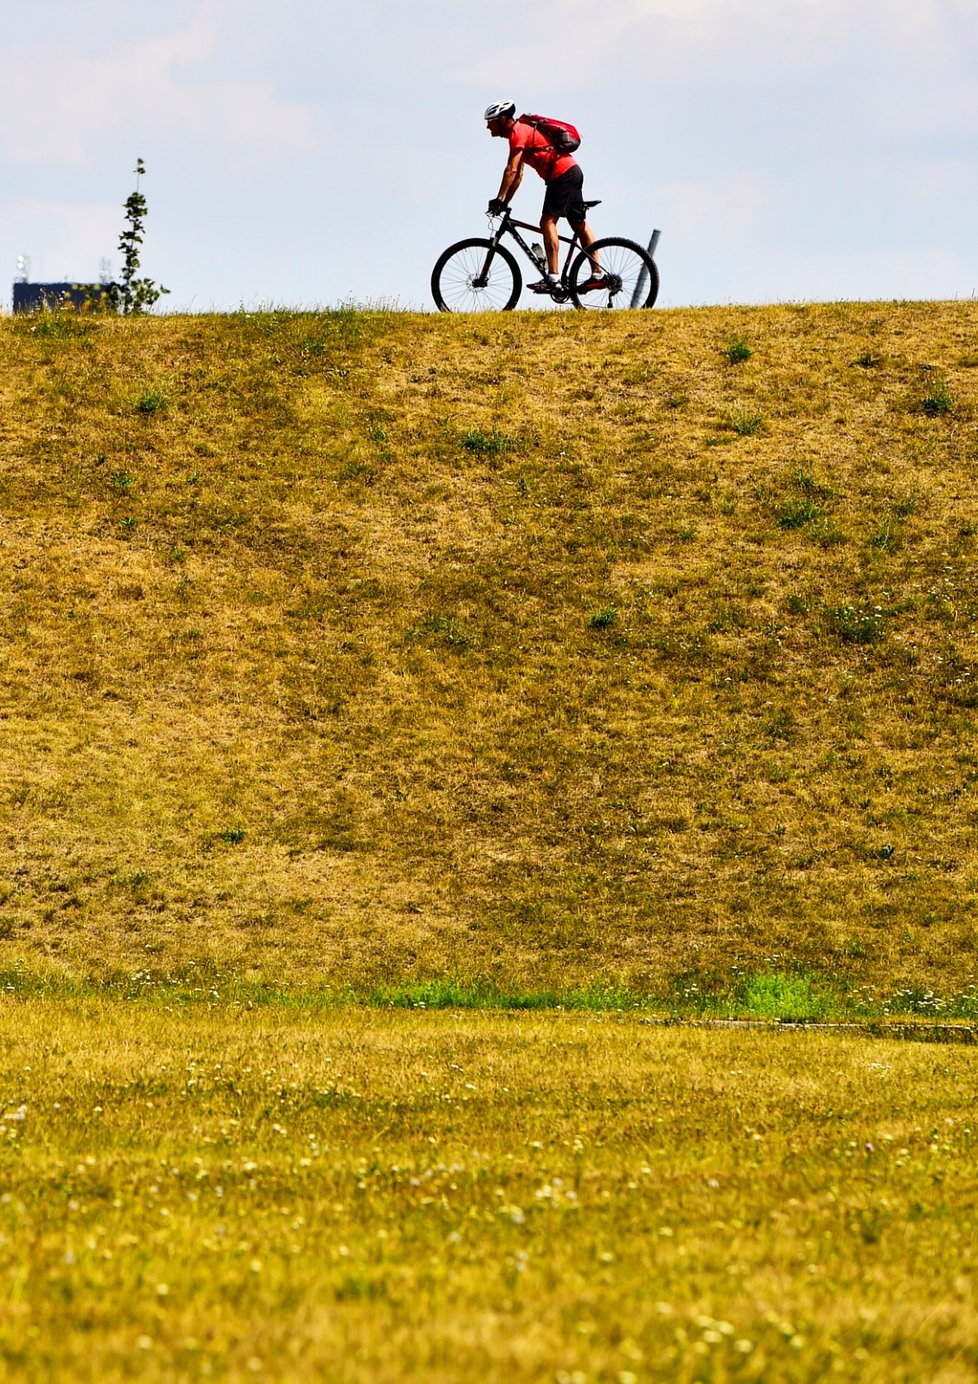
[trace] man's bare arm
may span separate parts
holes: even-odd
[[[523,176],[523,150],[516,150],[510,156],[503,175],[498,196],[501,201],[508,203],[519,187]]]

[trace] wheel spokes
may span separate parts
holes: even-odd
[[[512,272],[502,257],[495,257],[488,265],[486,252],[480,248],[468,247],[455,255],[443,266],[440,277],[441,294],[453,311],[491,311],[502,310],[509,299],[513,286]]]
[[[595,268],[585,255],[576,267],[575,286],[580,307],[590,310],[626,309],[637,304],[649,276],[646,261],[639,249],[624,243],[605,243],[595,247],[600,259],[600,268]],[[592,275],[604,281],[601,287],[581,292],[583,286]]]

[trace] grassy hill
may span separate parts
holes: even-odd
[[[49,316],[0,322],[0,966],[23,977],[182,979],[361,988],[451,979],[525,991],[607,986],[678,997],[742,989],[756,975],[804,973],[864,999],[973,997],[978,933],[976,612],[978,304],[735,307],[632,315],[516,314],[480,319],[351,312],[112,320]]]

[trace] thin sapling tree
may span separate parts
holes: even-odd
[[[138,158],[136,168],[136,188],[125,202],[126,228],[119,238],[119,248],[122,253],[124,265],[121,277],[121,283],[115,286],[115,306],[124,314],[138,314],[153,306],[162,295],[170,291],[147,277],[137,277],[140,266],[140,248],[143,243],[144,222],[148,213],[146,199],[139,189],[140,178],[146,172],[143,160]]]

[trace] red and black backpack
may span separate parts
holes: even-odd
[[[575,152],[581,144],[581,137],[575,126],[563,121],[537,114],[522,114],[518,120],[529,124],[547,140],[555,155],[560,156]]]

